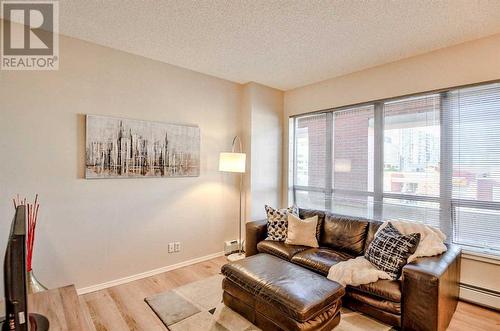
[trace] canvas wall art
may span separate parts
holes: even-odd
[[[90,179],[99,178],[163,177],[176,177],[199,176],[200,170],[200,129],[196,126],[180,125],[157,122],[126,119],[93,115],[86,115],[86,178]]]

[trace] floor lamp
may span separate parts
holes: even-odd
[[[230,153],[224,152],[220,153],[219,164],[219,171],[226,172],[239,173],[239,233],[238,252],[228,256],[229,261],[233,261],[244,258],[244,254],[242,248],[242,195],[243,173],[245,173],[246,158],[246,154],[243,152],[241,140],[239,136],[235,136],[232,142],[232,149]],[[235,151],[236,144],[238,141],[239,152]]]

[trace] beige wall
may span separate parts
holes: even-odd
[[[449,87],[500,79],[500,33],[490,37],[439,50],[418,56],[357,72],[285,92],[285,117],[292,115],[392,97]]]
[[[314,111],[403,95],[456,86],[500,79],[500,33],[490,37],[466,43],[354,73],[285,92],[285,107],[284,120],[288,121],[288,116]],[[462,283],[499,292],[500,267],[498,263],[485,262],[470,257],[462,259]],[[284,161],[283,180],[283,193],[287,192],[288,174],[288,163]],[[494,300],[486,298],[483,303],[500,308],[498,297]],[[462,291],[462,296],[472,301],[484,300],[479,296],[471,297],[469,293]],[[285,144],[284,159],[288,160],[288,148]],[[283,204],[287,204],[287,194],[283,194]],[[284,137],[288,136],[288,125],[284,129]]]
[[[272,206],[279,207],[281,203],[282,136],[283,102],[283,92],[255,83],[248,83],[243,86],[243,94],[242,111],[244,120],[242,122],[249,168],[246,177],[246,207],[245,220],[253,220],[265,218],[264,204],[268,204]]]
[[[74,283],[80,288],[105,282],[222,251],[224,240],[235,238],[237,231],[237,182],[235,177],[218,172],[218,153],[230,149],[232,137],[240,131],[241,85],[67,37],[60,37],[60,71],[40,72],[0,72],[0,253],[3,257],[10,222],[13,215],[11,198],[17,193],[31,197],[36,193],[40,194],[41,206],[34,261],[34,269],[40,280],[50,287]],[[154,179],[113,179],[83,180],[84,152],[84,114],[97,114],[139,119],[199,125],[201,130],[201,176],[196,178]],[[167,254],[167,242],[181,241],[182,253]]]
[[[243,178],[244,192],[244,204],[243,219],[246,221],[251,220],[252,209],[251,182],[251,163],[252,158],[251,151],[252,127],[251,123],[252,113],[252,93],[251,84],[245,84],[243,86],[241,108],[241,129],[243,148],[246,155],[246,172]]]

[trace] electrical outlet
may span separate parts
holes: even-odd
[[[176,252],[180,252],[181,250],[181,243],[179,242],[175,242],[174,245],[174,251]]]
[[[168,253],[173,253],[175,251],[175,247],[173,241],[172,243],[168,243]]]

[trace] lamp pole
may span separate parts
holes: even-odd
[[[242,189],[243,173],[240,173],[239,192],[239,236],[238,249],[238,253],[242,254]],[[237,134],[233,139],[232,144],[232,154],[233,152],[234,154],[237,140],[239,144],[239,152],[243,154],[242,143],[240,138]]]
[[[230,153],[222,152],[220,153],[219,162],[219,171],[235,173],[239,173],[239,205],[238,228],[239,232],[237,248],[236,252],[228,256],[228,260],[233,261],[244,258],[242,239],[242,209],[243,201],[243,173],[245,173],[246,163],[246,155],[243,151],[242,142],[239,136],[235,136],[232,142],[232,148]],[[235,151],[239,146],[239,152]]]

